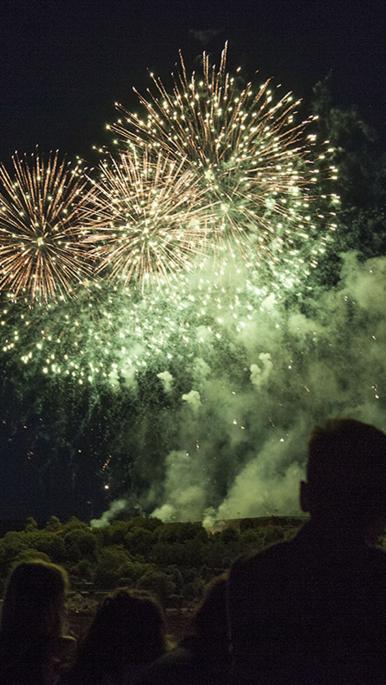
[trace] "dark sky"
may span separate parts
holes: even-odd
[[[229,38],[231,63],[236,67],[241,63],[251,75],[256,68],[308,99],[314,83],[332,70],[334,95],[337,103],[344,106],[355,104],[368,122],[376,127],[386,148],[386,11],[384,0],[327,0],[323,2],[287,0],[168,0],[0,0],[0,160],[5,161],[14,150],[31,150],[37,143],[45,150],[58,148],[71,154],[79,153],[87,156],[93,143],[106,143],[109,139],[104,131],[104,123],[114,118],[113,101],[131,102],[131,85],[144,89],[147,84],[147,67],[166,77],[173,68],[179,47],[192,62],[204,47],[216,55],[225,39]]]

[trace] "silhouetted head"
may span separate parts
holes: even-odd
[[[165,650],[165,624],[162,610],[156,601],[147,593],[119,589],[110,596],[106,597],[98,609],[94,619],[80,649],[79,658],[73,670],[71,682],[95,682],[99,682],[100,678],[110,676],[121,677],[130,666],[150,663],[163,654]]]
[[[47,638],[59,637],[62,633],[63,625],[64,603],[68,582],[66,571],[59,566],[39,560],[19,563],[13,570],[8,580],[5,593],[1,619],[1,633],[6,634],[28,634],[37,639],[42,637]]]
[[[312,517],[320,519],[325,518],[334,519],[363,530],[381,520],[386,521],[386,435],[376,427],[351,419],[337,419],[328,421],[324,426],[315,427],[310,437],[307,470],[307,482],[301,484],[301,504],[304,511],[309,511]]]

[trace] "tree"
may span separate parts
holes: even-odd
[[[55,532],[59,531],[61,528],[61,524],[60,520],[57,516],[53,515],[48,519],[46,526],[46,530],[50,531]]]
[[[84,558],[89,558],[94,556],[96,549],[96,539],[94,535],[87,530],[75,528],[66,533],[64,537],[64,542],[68,558],[75,561]]]
[[[95,569],[95,582],[97,586],[109,589],[115,587],[123,573],[126,566],[130,559],[125,549],[120,546],[109,546],[99,551],[97,563]]]
[[[27,531],[34,531],[38,529],[38,525],[35,519],[31,516],[26,519],[26,522],[24,530]]]
[[[154,536],[152,532],[144,528],[131,528],[125,537],[125,544],[130,552],[133,554],[138,554],[144,556],[149,556],[153,545]]]
[[[66,557],[65,544],[63,538],[60,534],[49,532],[45,530],[40,531],[38,530],[25,533],[25,540],[29,547],[35,548],[41,552],[47,554],[50,558],[52,560],[56,562],[62,562]]]
[[[160,571],[154,570],[146,573],[137,581],[137,589],[145,590],[155,595],[162,605],[166,606],[169,596],[175,593],[176,588],[174,583],[170,576]]]
[[[379,256],[386,253],[386,155],[380,144],[377,133],[365,122],[354,107],[344,110],[334,106],[330,90],[329,78],[316,84],[314,91],[313,111],[319,116],[319,131],[321,140],[328,139],[335,149],[334,160],[339,172],[334,191],[340,195],[342,203],[339,215],[339,224],[335,248],[336,252],[352,249],[358,250],[365,257]]]

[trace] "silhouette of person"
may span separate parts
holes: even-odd
[[[144,592],[131,591],[124,589],[119,589],[103,600],[88,631],[80,647],[78,657],[71,671],[64,676],[61,682],[67,685],[127,685],[135,681],[146,667],[164,653],[166,646],[164,617],[159,605],[151,596]]]
[[[300,485],[300,499],[302,510],[310,513],[310,519],[293,540],[277,544],[249,558],[237,561],[231,569],[228,592],[228,608],[233,660],[231,683],[239,685],[258,683],[302,685],[327,684],[386,683],[386,553],[374,544],[386,523],[386,435],[375,427],[350,419],[336,419],[314,429],[310,439],[306,481]]]
[[[40,560],[32,560],[19,563],[12,571],[7,583],[2,610],[0,633],[0,683],[5,685],[54,685],[57,681],[61,668],[73,659],[76,647],[75,640],[64,633],[64,604],[68,583],[67,572],[59,566]]]
[[[222,685],[227,682],[230,663],[229,650],[229,641],[226,611],[226,590],[227,580],[225,576],[219,576],[209,586],[203,601],[193,617],[190,634],[181,641],[177,647],[158,660],[147,669],[136,685]]]

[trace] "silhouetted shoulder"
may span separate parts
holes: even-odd
[[[288,542],[281,542],[268,546],[256,553],[239,557],[234,563],[232,568],[253,568],[256,564],[260,564],[263,562],[270,562],[281,557],[282,555],[286,555],[290,546],[291,546],[293,541]]]
[[[319,577],[339,575],[351,583],[362,576],[375,582],[379,581],[380,585],[384,586],[386,578],[386,551],[379,547],[371,547],[364,544],[357,546],[341,546],[334,544],[330,546],[323,541],[316,538],[310,541],[301,534],[290,541],[276,544],[250,556],[241,557],[232,565],[229,578],[229,593],[230,601],[235,591],[239,595],[246,595],[251,599],[262,593],[262,582],[266,590],[273,584],[288,582],[288,589],[292,584],[295,578],[303,577],[305,585],[312,585],[315,576]]]
[[[196,676],[194,666],[193,657],[188,649],[182,647],[178,647],[173,650],[159,659],[147,668],[141,678],[135,681],[138,685],[163,685],[177,683],[181,682],[182,677],[186,682],[186,672],[190,673],[192,679]]]
[[[280,564],[285,560],[287,560],[291,552],[291,543],[287,542],[281,542],[268,547],[254,554],[242,556],[235,561],[231,567],[229,584],[232,585],[234,581],[246,582],[257,573],[263,573],[265,569],[280,568]]]

